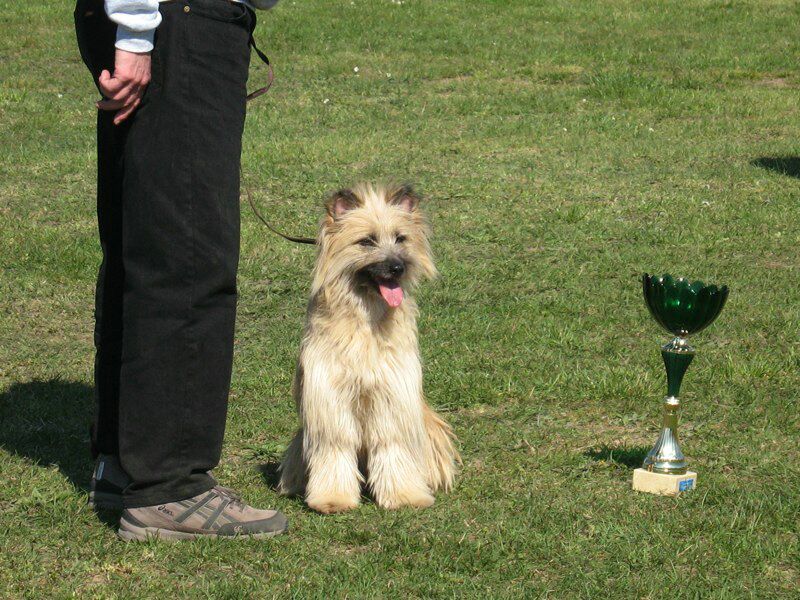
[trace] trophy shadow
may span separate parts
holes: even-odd
[[[650,447],[642,446],[614,446],[604,445],[596,448],[584,452],[584,456],[599,462],[601,461],[615,463],[626,467],[633,468],[641,467],[644,460],[650,450]]]
[[[788,155],[790,156],[782,156],[760,157],[752,160],[750,164],[754,166],[775,172],[793,178],[800,179],[800,156]]]

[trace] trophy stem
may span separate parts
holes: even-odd
[[[668,396],[677,398],[679,394],[681,384],[685,373],[694,357],[695,352],[686,339],[682,337],[675,337],[672,341],[664,345],[661,350],[662,357],[664,362],[667,374]]]
[[[668,474],[685,474],[687,470],[686,462],[678,442],[677,430],[679,418],[680,403],[678,396],[683,377],[694,356],[694,350],[683,337],[677,337],[662,348],[662,355],[667,373],[668,395],[664,402],[662,430],[656,443],[645,459],[643,467],[649,471]]]

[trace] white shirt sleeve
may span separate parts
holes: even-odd
[[[161,22],[161,17],[158,0],[105,0],[105,10],[110,20],[117,24],[116,48],[130,52],[142,53],[149,52],[153,49],[155,30]]]

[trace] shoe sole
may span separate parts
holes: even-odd
[[[90,491],[87,503],[90,508],[94,509],[123,510],[122,496],[118,494],[102,492],[95,492],[94,490]]]
[[[117,533],[118,537],[126,542],[135,541],[161,540],[170,542],[184,540],[191,540],[203,538],[210,538],[227,540],[230,539],[264,539],[273,537],[281,534],[287,531],[288,527],[281,530],[251,534],[243,534],[232,536],[222,536],[215,534],[195,533],[185,532],[153,527],[141,527],[134,525],[121,518],[119,529]]]

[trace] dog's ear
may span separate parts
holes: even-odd
[[[340,217],[348,211],[358,207],[362,204],[360,200],[352,190],[348,189],[341,189],[331,194],[326,201],[325,204],[328,214],[335,219]]]
[[[388,197],[388,202],[393,205],[400,207],[409,212],[415,211],[418,206],[421,199],[420,197],[411,185],[405,184],[393,190]]]

